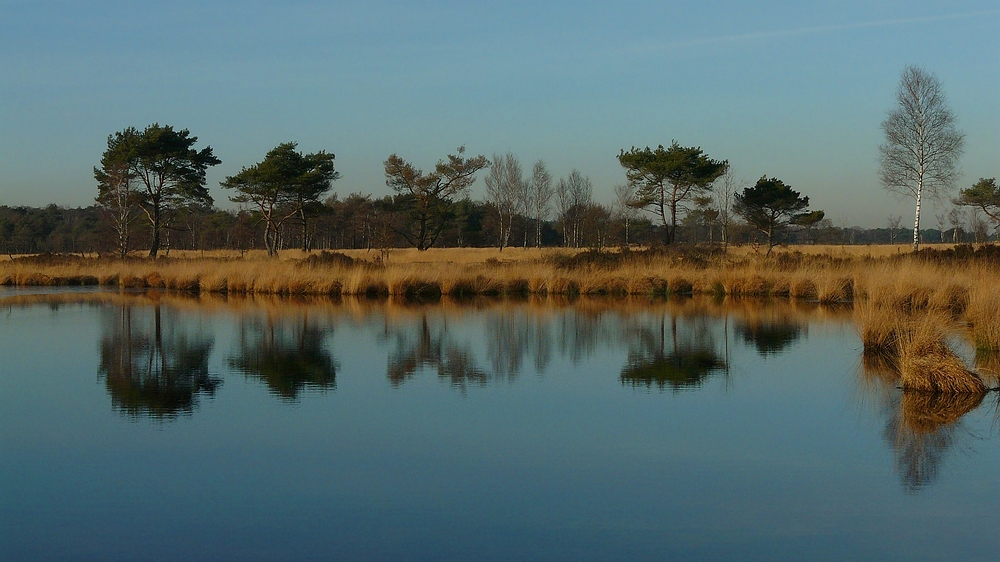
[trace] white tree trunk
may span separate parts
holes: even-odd
[[[922,179],[919,179],[917,184],[916,203],[915,220],[913,234],[913,250],[916,252],[919,246],[919,227],[922,192]]]

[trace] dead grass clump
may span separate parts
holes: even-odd
[[[52,285],[52,277],[48,275],[36,272],[32,272],[22,276],[16,280],[16,284],[24,286],[45,286]]]
[[[895,307],[901,310],[909,312],[913,312],[926,310],[929,306],[931,295],[931,290],[925,287],[914,287],[902,291],[897,295],[894,303]]]
[[[119,277],[118,283],[119,287],[128,289],[139,288],[146,288],[146,284],[145,279],[139,277],[131,274],[124,274]]]
[[[906,320],[899,312],[887,307],[878,305],[868,299],[857,304],[854,310],[855,322],[864,347],[864,353],[889,357],[895,357],[899,351],[901,333],[907,329]]]
[[[791,283],[790,288],[789,295],[794,298],[801,299],[818,299],[818,292],[816,284],[812,281],[807,279],[801,279]]]
[[[666,279],[658,276],[644,276],[637,280],[635,287],[635,293],[659,296],[666,295],[668,288],[668,283]]]
[[[675,295],[691,295],[693,292],[693,284],[687,279],[683,277],[676,277],[669,280],[667,286],[668,294]]]
[[[413,277],[406,277],[395,282],[388,287],[389,295],[401,296],[409,300],[424,300],[441,298],[442,292],[441,285],[437,282],[421,280]]]
[[[223,293],[228,292],[228,287],[227,278],[222,275],[208,275],[198,279],[198,291],[209,293]]]
[[[971,326],[972,334],[977,350],[987,351],[1000,353],[1000,289],[994,285],[990,286],[980,286],[971,294],[969,305],[966,312],[966,316]]]
[[[251,285],[244,277],[237,275],[229,275],[226,279],[226,291],[230,293],[239,294],[246,294],[251,292]]]
[[[751,275],[742,286],[743,296],[764,297],[771,296],[772,282],[759,275]]]
[[[517,295],[527,295],[531,293],[531,284],[528,279],[517,277],[509,280],[505,283],[504,290],[504,294]]]
[[[963,286],[952,283],[948,285],[943,289],[933,294],[928,302],[928,306],[932,309],[949,312],[953,318],[957,318],[964,314],[969,305],[970,299],[970,292],[968,288]]]
[[[619,275],[603,274],[601,275],[589,275],[581,279],[580,293],[588,295],[605,296],[613,295],[616,296],[623,296],[628,294],[628,284],[626,280]]]
[[[824,283],[819,287],[818,294],[818,299],[821,304],[832,304],[849,302],[853,300],[854,296],[854,281],[850,278],[834,278]]]
[[[363,295],[368,298],[373,298],[388,297],[390,294],[389,288],[387,284],[381,281],[375,280],[369,280],[368,282],[361,286],[356,294]]]
[[[201,289],[198,277],[181,276],[166,278],[166,286],[168,289],[188,292],[197,292]]]
[[[313,254],[306,257],[296,264],[297,267],[313,267],[311,268],[336,266],[337,267],[352,267],[358,264],[359,261],[341,252],[326,251],[322,251],[317,254]]]
[[[943,319],[928,315],[912,322],[908,329],[899,334],[899,368],[902,387],[907,390],[941,393],[985,393],[987,389],[981,378],[967,369],[962,361],[944,342],[945,334],[942,328],[947,322]]]
[[[158,272],[154,271],[146,275],[144,279],[145,286],[148,288],[155,288],[162,289],[167,288],[166,282],[163,278]]]
[[[785,278],[773,280],[772,279],[770,287],[770,296],[788,298],[791,294],[791,281]]]
[[[562,276],[551,278],[548,284],[549,293],[551,294],[575,296],[580,294],[580,285],[574,280]]]
[[[711,295],[721,297],[726,295],[726,290],[724,282],[720,279],[713,276],[702,276],[693,282],[692,287],[692,292],[696,294]]]
[[[453,297],[470,297],[476,295],[475,285],[473,279],[458,279],[452,283],[447,289],[446,293]]]
[[[974,410],[982,403],[986,393],[968,393],[950,394],[904,391],[902,398],[902,421],[906,428],[918,434],[933,434],[944,426],[957,422],[961,417]]]

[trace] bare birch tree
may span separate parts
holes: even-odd
[[[111,163],[104,171],[100,171],[95,168],[95,173],[99,180],[99,194],[96,200],[101,211],[107,218],[115,234],[116,242],[116,252],[119,258],[127,257],[130,247],[133,224],[140,216],[136,193],[135,178],[125,163]]]
[[[957,244],[960,240],[962,233],[962,228],[965,222],[966,218],[965,210],[956,206],[951,209],[948,214],[948,219],[953,231],[952,233],[953,243]]]
[[[936,223],[938,227],[939,233],[939,242],[944,243],[944,235],[946,228],[946,217],[945,213],[935,214]]]
[[[896,95],[897,107],[890,111],[882,126],[886,141],[879,147],[880,159],[880,179],[885,189],[895,194],[914,199],[916,205],[913,232],[913,250],[918,250],[921,205],[924,195],[936,200],[953,187],[959,175],[958,162],[964,148],[964,134],[955,127],[956,117],[948,106],[941,83],[936,76],[919,67],[909,66],[904,69]]]
[[[562,243],[564,247],[569,247],[572,243],[569,235],[570,229],[569,229],[572,200],[568,184],[564,178],[560,178],[557,183],[555,191],[556,199],[556,209],[557,215],[556,219],[559,223],[562,234]]]
[[[895,216],[891,215],[887,217],[887,227],[891,245],[895,245],[897,236],[900,232],[902,223],[902,217],[898,215]]]
[[[542,222],[547,219],[549,213],[551,200],[555,192],[551,175],[547,170],[543,160],[539,160],[533,165],[530,189],[530,205],[535,223],[535,239],[536,247],[541,248],[541,230]]]
[[[614,185],[615,200],[614,207],[614,214],[622,221],[624,228],[624,248],[629,247],[630,233],[630,226],[636,217],[639,211],[636,200],[636,188],[634,184],[627,183]]]
[[[717,221],[721,227],[724,247],[724,251],[728,251],[728,246],[730,239],[730,227],[732,223],[732,208],[735,194],[742,190],[747,184],[745,179],[736,180],[731,167],[727,167],[726,172],[720,177],[720,181],[713,183],[712,191],[716,202],[716,209],[718,212]]]
[[[591,180],[574,168],[565,179],[560,179],[557,188],[557,193],[564,232],[564,237],[567,241],[567,245],[579,248],[581,240],[580,228],[585,210],[591,201],[593,189]]]
[[[516,156],[508,152],[504,155],[494,154],[490,165],[489,172],[485,178],[488,199],[495,207],[499,216],[499,238],[498,242],[500,251],[508,244],[514,217],[519,210],[522,197],[522,187],[525,182],[520,163]]]

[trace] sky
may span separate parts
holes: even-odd
[[[171,2],[0,0],[0,205],[90,205],[98,192],[93,173],[111,133],[156,122],[188,130],[223,161],[208,174],[208,185],[219,207],[235,208],[218,182],[259,160],[277,144],[294,140],[304,152],[334,152],[340,177],[332,190],[342,196],[355,192],[386,196],[383,162],[392,152],[426,170],[462,144],[472,154],[515,153],[527,171],[540,158],[556,178],[577,169],[593,180],[595,200],[611,203],[614,185],[626,181],[616,157],[621,149],[677,143],[700,147],[712,158],[728,160],[737,178],[777,177],[804,194],[838,226],[885,226],[889,215],[913,216],[913,203],[885,193],[877,179],[877,150],[884,137],[879,125],[892,107],[903,67],[917,64],[938,76],[966,139],[959,188],[1000,174],[1000,0],[795,2],[543,1],[466,2],[177,0]],[[482,199],[485,190],[480,179],[470,195]]]

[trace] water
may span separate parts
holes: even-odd
[[[0,560],[200,560],[236,559],[451,560],[607,560],[996,559],[1000,460],[996,399],[934,402],[902,395],[891,383],[860,367],[860,347],[847,312],[787,303],[687,301],[474,302],[421,305],[366,301],[245,300],[140,294],[54,292],[0,295]]]

